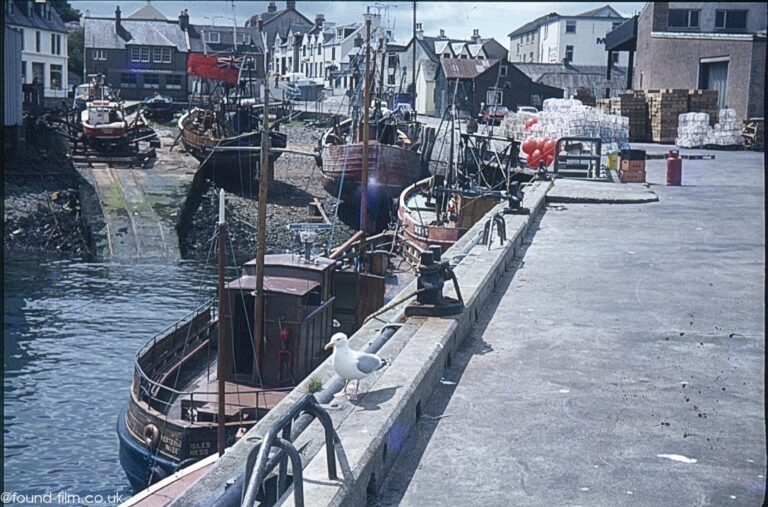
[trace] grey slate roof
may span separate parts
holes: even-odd
[[[54,8],[49,6],[51,13],[51,20],[45,19],[39,15],[37,5],[31,17],[26,15],[26,9],[20,9],[19,3],[14,2],[13,13],[5,12],[5,18],[2,24],[8,25],[35,28],[38,29],[63,33],[67,33],[67,28]],[[5,3],[12,0],[4,0]]]
[[[147,20],[167,20],[167,17],[164,15],[157,9],[148,2],[147,5],[140,8],[128,16],[127,17],[128,19]]]
[[[618,12],[609,5],[606,4],[605,6],[591,10],[585,12],[578,15],[578,17],[606,17],[611,18],[615,17],[618,18],[622,17]]]
[[[187,52],[186,37],[179,25],[178,20],[160,21],[154,21],[127,19],[121,20],[121,33],[117,34],[115,18],[83,18],[85,46],[89,48],[110,49],[123,49],[128,45],[174,47],[180,52]]]
[[[606,78],[606,67],[602,66],[571,65],[567,66],[561,63],[544,64],[540,63],[520,63],[516,62],[511,64],[524,73],[535,82],[564,89],[574,90],[578,88],[596,89],[605,88]],[[611,87],[623,87],[626,81],[626,69],[622,67],[612,67]]]
[[[440,61],[444,73],[447,79],[473,79],[492,68],[500,60],[491,60],[485,59],[481,60],[454,58],[445,58]]]
[[[226,52],[231,52],[233,49],[233,43],[234,35],[232,27],[217,26],[195,25],[190,24],[188,31],[189,35],[190,51],[200,53],[205,52],[203,37],[203,30],[208,31],[215,29],[220,35],[220,43],[206,43],[207,51],[211,53]],[[249,52],[258,53],[263,53],[263,43],[260,30],[254,26],[252,27],[237,27],[237,34],[246,33],[250,36],[251,43],[247,45]],[[242,49],[242,44],[238,42],[238,48]]]

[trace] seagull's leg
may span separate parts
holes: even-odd
[[[356,386],[355,395],[357,398],[358,394],[359,386],[360,379],[357,379],[356,382]]]
[[[347,388],[350,381],[348,378],[345,382],[343,390],[343,393],[346,397],[347,393]]]

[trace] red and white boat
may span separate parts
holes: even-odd
[[[119,103],[107,100],[94,100],[86,104],[86,109],[81,112],[81,123],[85,140],[93,140],[99,142],[108,142],[115,143],[126,139],[127,134],[128,124],[123,111]]]

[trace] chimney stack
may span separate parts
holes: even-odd
[[[420,23],[416,23],[416,38],[422,41],[424,33],[422,28],[422,24]]]
[[[273,1],[272,1],[269,3],[268,10],[269,13],[273,13],[276,12],[277,8],[275,2]]]
[[[482,40],[479,33],[479,29],[474,29],[473,32],[473,36],[472,34],[471,41],[476,44],[483,42],[482,41]]]
[[[295,0],[290,0],[286,1],[286,9],[290,11],[295,11],[296,9],[296,4]]]
[[[186,31],[189,27],[189,18],[188,11],[189,10],[185,9],[180,13],[179,18],[179,24],[182,31]]]
[[[324,14],[320,13],[318,13],[317,15],[316,13],[315,26],[320,27],[322,27],[324,23],[325,19]]]
[[[440,29],[439,32],[439,38],[446,38],[445,35],[445,31],[444,29]]]
[[[115,11],[115,24],[116,30],[118,33],[121,29],[121,13],[119,5],[117,5]]]

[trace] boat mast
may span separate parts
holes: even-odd
[[[416,61],[416,43],[417,45],[416,30],[417,27],[416,22],[416,1],[413,1],[413,28],[412,39],[413,43],[412,54],[412,97],[413,103],[414,115],[415,117],[416,105],[415,101],[416,93],[415,83]]]
[[[225,291],[225,267],[226,251],[225,247],[226,237],[224,189],[220,190],[218,233],[218,296],[219,302],[217,362],[218,410],[218,430],[217,439],[219,456],[223,455],[226,442],[225,424],[226,382],[228,362],[228,353],[230,321],[228,302]]]
[[[370,50],[371,20],[370,15],[366,15],[366,55],[365,62],[363,118],[363,134],[361,174],[361,192],[360,215],[360,230],[365,234],[367,227],[367,191],[368,169],[369,137],[370,80],[369,72],[370,62]],[[364,244],[364,235],[363,237],[363,246]]]
[[[263,110],[261,139],[258,208],[256,273],[254,319],[254,332],[253,337],[255,354],[253,364],[253,379],[261,378],[260,371],[261,354],[264,331],[264,273],[266,230],[266,212],[269,181],[271,177],[269,163],[269,141],[270,133],[268,123],[269,79],[268,65],[264,57],[265,82],[264,87]],[[267,47],[265,39],[263,47]]]

